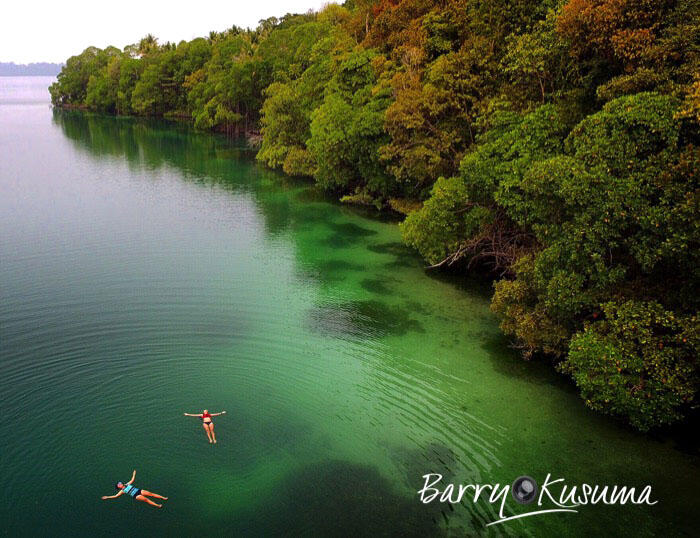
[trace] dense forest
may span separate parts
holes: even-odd
[[[405,214],[402,235],[435,270],[490,273],[496,280],[491,309],[500,316],[502,329],[527,358],[546,360],[574,380],[587,406],[623,419],[642,430],[679,421],[697,406],[699,381],[700,177],[700,0],[352,0],[315,12],[263,20],[255,30],[235,27],[187,42],[161,44],[151,35],[124,49],[91,47],[68,60],[51,91],[53,104],[108,113],[191,119],[197,128],[246,135],[258,146],[257,160],[292,175],[312,177],[319,186],[349,202],[368,204]]]

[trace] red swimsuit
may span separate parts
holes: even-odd
[[[205,423],[211,423],[211,419],[212,415],[209,413],[203,413],[202,416],[202,421]],[[210,419],[208,422],[204,420],[206,419],[204,418],[208,418]]]

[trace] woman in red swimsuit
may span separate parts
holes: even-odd
[[[216,437],[214,431],[214,426],[212,421],[212,417],[221,415],[226,414],[226,410],[219,413],[209,413],[208,410],[204,410],[201,414],[194,414],[184,413],[185,416],[189,416],[200,417],[202,420],[204,428],[210,443],[217,443]]]

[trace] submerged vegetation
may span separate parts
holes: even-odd
[[[700,177],[700,0],[348,0],[343,6],[329,5],[319,12],[263,20],[255,30],[234,28],[187,42],[159,44],[152,35],[124,49],[91,47],[69,59],[51,90],[53,104],[116,114],[190,118],[197,128],[259,136],[258,161],[292,175],[313,177],[318,185],[348,201],[392,208],[408,215],[402,226],[403,238],[432,265],[460,271],[493,271],[497,278],[492,307],[525,357],[542,356],[574,379],[588,407],[622,418],[642,430],[681,420],[695,404],[699,385]]]

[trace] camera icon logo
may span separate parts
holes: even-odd
[[[520,476],[513,483],[511,489],[512,496],[516,502],[523,505],[532,503],[535,500],[538,490],[536,481],[532,478],[528,476]]]

